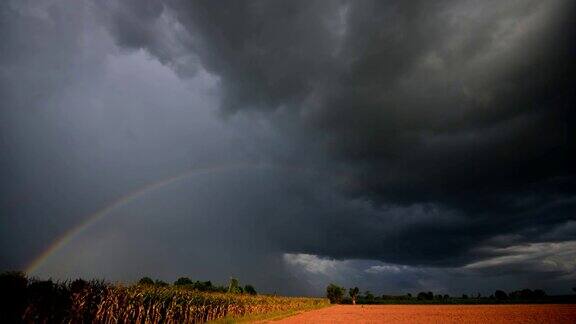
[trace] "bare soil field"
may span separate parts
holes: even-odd
[[[522,305],[517,305],[355,305],[339,305],[303,313],[272,322],[274,323],[488,323],[492,324],[501,323],[576,323],[576,305]]]

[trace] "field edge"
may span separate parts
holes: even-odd
[[[296,310],[292,310],[276,312],[257,314],[251,314],[240,317],[226,317],[206,322],[212,324],[221,324],[244,323],[264,323],[276,321],[289,317],[299,315],[307,312],[330,307],[337,306],[334,304],[318,304],[320,305],[312,306],[307,308]]]

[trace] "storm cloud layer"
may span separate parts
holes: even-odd
[[[207,276],[217,268],[235,268],[247,278],[254,269],[265,268],[275,275],[254,279],[272,286],[293,277],[307,277],[313,287],[279,287],[291,292],[317,292],[326,281],[360,282],[380,289],[385,281],[397,291],[434,288],[446,292],[474,286],[474,278],[483,278],[489,287],[506,282],[511,288],[547,277],[546,288],[556,289],[574,278],[574,254],[576,199],[575,63],[575,4],[569,0],[534,1],[260,1],[109,0],[79,2],[55,1],[42,5],[10,1],[0,5],[2,129],[2,177],[3,246],[14,243],[13,231],[38,239],[1,254],[7,265],[18,265],[62,231],[78,223],[75,215],[87,214],[119,195],[190,167],[241,163],[254,166],[246,172],[233,172],[204,189],[192,184],[171,196],[176,202],[167,205],[150,197],[148,208],[133,206],[127,215],[141,215],[132,229],[123,215],[102,236],[112,243],[102,246],[96,232],[77,244],[90,252],[78,257],[94,275],[115,273],[90,263],[119,244],[169,250],[181,261],[187,255],[206,259],[213,269],[192,270]],[[215,227],[220,235],[211,250],[228,258],[214,263],[194,244],[209,241]],[[151,261],[146,265],[160,276],[171,276],[195,262],[178,261],[171,270]],[[173,233],[172,242],[146,241],[146,224],[154,224],[159,233]],[[84,270],[61,269],[55,262],[49,273],[82,274]],[[125,266],[121,278],[133,278],[140,265]],[[30,223],[45,229],[23,229]],[[190,230],[173,234],[174,226]],[[43,210],[47,218],[32,216]]]
[[[337,243],[311,248],[309,252],[318,252],[337,257],[368,257],[408,263],[451,263],[479,242],[497,234],[530,232],[525,240],[537,240],[541,232],[574,218],[574,107],[574,35],[573,4],[563,1],[542,2],[538,1],[440,1],[370,1],[348,2],[326,1],[275,1],[218,3],[211,1],[166,1],[162,3],[134,1],[110,5],[112,12],[107,12],[111,31],[121,46],[145,49],[184,75],[192,70],[196,61],[218,78],[221,89],[221,109],[226,113],[258,111],[295,132],[307,132],[300,145],[306,145],[307,140],[318,144],[334,159],[342,163],[354,181],[348,192],[377,206],[423,206],[423,213],[452,213],[464,218],[461,224],[435,222],[413,225],[392,239],[368,229],[369,239],[364,245],[345,247]],[[346,211],[343,215],[333,214],[334,222],[373,222],[358,211]],[[306,242],[287,242],[286,249],[305,250]],[[182,41],[168,42],[166,34],[178,36]],[[306,221],[315,223],[314,217],[306,217]],[[399,242],[391,249],[391,241]]]

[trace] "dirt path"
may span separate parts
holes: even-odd
[[[368,305],[364,306],[338,305],[295,315],[270,323],[410,323],[488,323],[492,324],[503,323],[576,323],[576,305]]]

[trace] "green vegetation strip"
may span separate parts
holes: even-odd
[[[479,293],[471,296],[464,294],[460,297],[452,297],[446,294],[435,294],[432,292],[421,292],[414,296],[410,294],[396,296],[392,295],[375,295],[368,291],[361,295],[359,287],[349,288],[348,293],[349,297],[345,296],[347,292],[345,288],[334,284],[329,284],[326,289],[326,295],[332,304],[352,304],[375,305],[407,304],[440,305],[445,304],[450,305],[467,304],[549,304],[576,303],[576,295],[559,295],[551,296],[546,294],[546,292],[540,289],[533,290],[529,289],[525,289],[514,291],[507,293],[501,290],[496,290],[495,293],[489,296],[483,296]],[[576,287],[572,290],[576,293]]]

